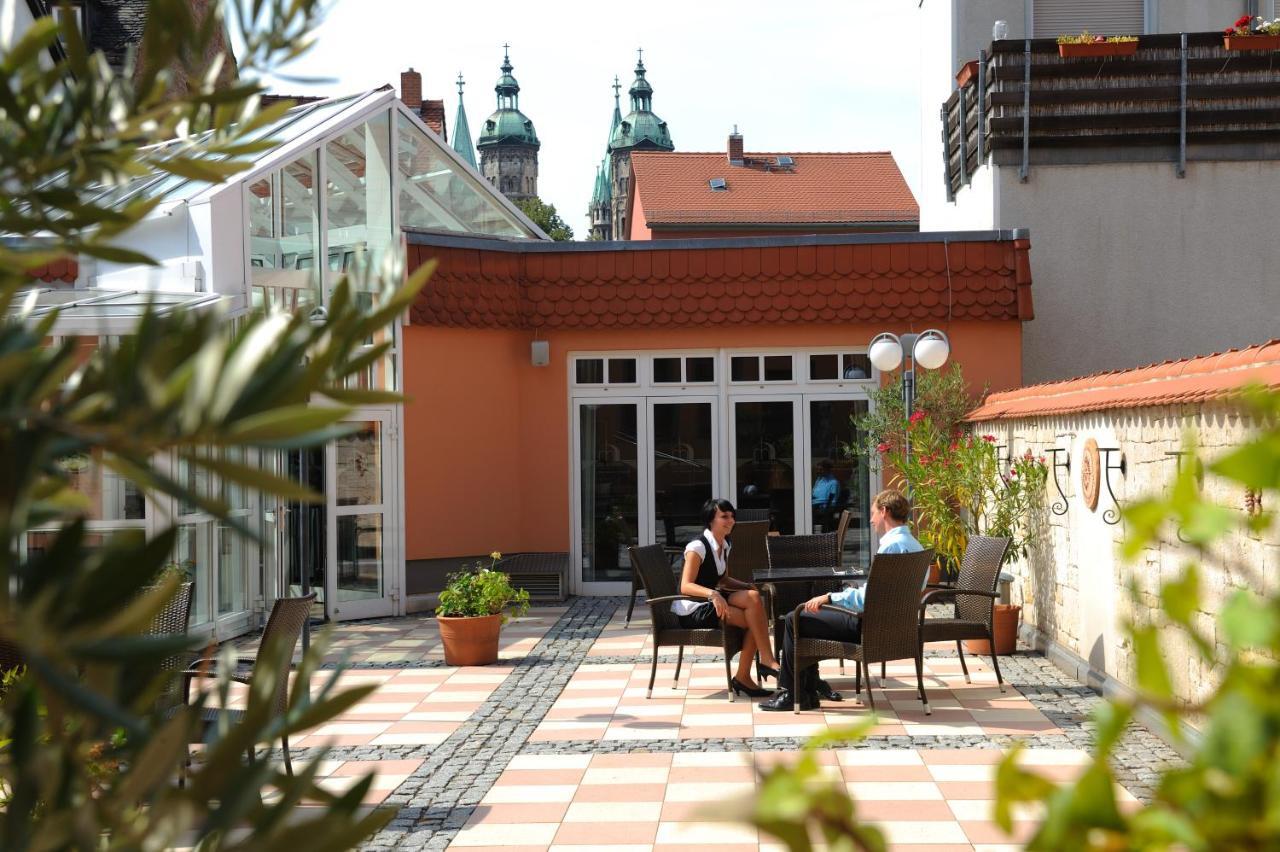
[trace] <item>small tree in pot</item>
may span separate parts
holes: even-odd
[[[525,614],[529,606],[528,591],[511,587],[509,575],[495,569],[502,553],[492,552],[488,567],[480,561],[450,576],[448,586],[441,593],[436,615],[440,629],[446,664],[457,666],[487,665],[497,661],[500,628],[506,621],[508,608],[517,616]]]

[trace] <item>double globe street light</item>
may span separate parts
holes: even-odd
[[[881,372],[890,372],[902,365],[905,357],[909,363],[903,373],[903,387],[902,391],[904,420],[909,420],[912,413],[915,393],[915,367],[932,370],[943,366],[949,358],[950,346],[948,336],[939,329],[931,329],[918,333],[907,333],[900,336],[885,332],[874,337],[868,348],[869,361]],[[904,454],[910,458],[910,441],[908,432],[904,440]]]

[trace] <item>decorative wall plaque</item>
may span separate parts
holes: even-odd
[[[1096,511],[1098,503],[1100,486],[1100,464],[1098,444],[1095,439],[1090,438],[1084,443],[1080,470],[1082,493],[1086,505],[1090,511]]]

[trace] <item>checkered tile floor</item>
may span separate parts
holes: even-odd
[[[560,849],[663,850],[710,846],[718,851],[784,848],[764,841],[755,829],[732,820],[726,804],[754,793],[758,771],[797,757],[793,752],[705,752],[667,754],[651,753],[516,756],[450,846],[459,849],[555,850]],[[827,778],[844,784],[857,799],[860,817],[879,823],[895,849],[1013,850],[1030,835],[1032,813],[1020,812],[1013,837],[1004,834],[992,821],[992,765],[1003,756],[999,750],[895,750],[851,749],[821,752],[818,756]],[[1088,758],[1084,752],[1067,749],[1024,752],[1024,763],[1062,781],[1075,777]],[[1121,800],[1133,802],[1121,789]]]
[[[577,670],[546,717],[531,736],[532,741],[579,740],[635,740],[767,737],[803,737],[863,719],[871,712],[869,704],[857,700],[851,663],[842,676],[836,661],[824,661],[820,672],[846,699],[841,702],[823,702],[821,710],[793,713],[765,712],[758,707],[759,700],[727,700],[723,662],[685,661],[678,687],[672,688],[675,663],[660,662],[652,698],[646,698],[650,664],[590,663],[589,659]],[[965,683],[957,658],[925,658],[925,687],[933,714],[926,715],[916,695],[914,665],[910,662],[889,664],[885,683],[880,685],[877,666],[873,667],[879,723],[871,735],[927,735],[944,736],[1057,734],[1061,731],[1013,687],[1001,694],[992,670],[979,659],[967,658],[973,683]]]
[[[440,642],[438,624],[434,617],[416,615],[395,619],[340,623],[326,626],[334,638],[323,662],[332,663],[345,659],[352,665],[433,662],[443,661],[443,649]],[[561,607],[532,607],[524,617],[512,618],[503,626],[500,637],[500,660],[512,660],[526,656],[565,610]],[[237,646],[240,652],[251,656],[256,650],[261,634],[256,634]]]

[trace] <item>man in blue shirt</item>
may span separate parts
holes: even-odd
[[[859,642],[861,635],[861,614],[865,601],[865,585],[817,596],[805,603],[799,619],[800,632],[807,637],[832,639],[847,642]],[[878,553],[904,553],[921,551],[923,547],[914,537],[907,526],[910,515],[910,504],[897,490],[884,490],[872,500],[871,525],[879,537]],[[760,705],[763,711],[792,711],[797,700],[802,711],[819,707],[819,682],[816,663],[801,672],[801,696],[793,696],[789,687],[793,684],[794,647],[793,620],[786,617],[779,680],[780,690],[770,699]],[[839,696],[827,687],[823,691],[826,697],[839,701]],[[837,612],[820,608],[828,603],[848,612]]]
[[[813,515],[816,524],[820,524],[824,532],[831,532],[834,528],[841,487],[839,479],[834,475],[834,464],[828,459],[823,459],[819,464],[816,478],[813,484],[811,499]]]

